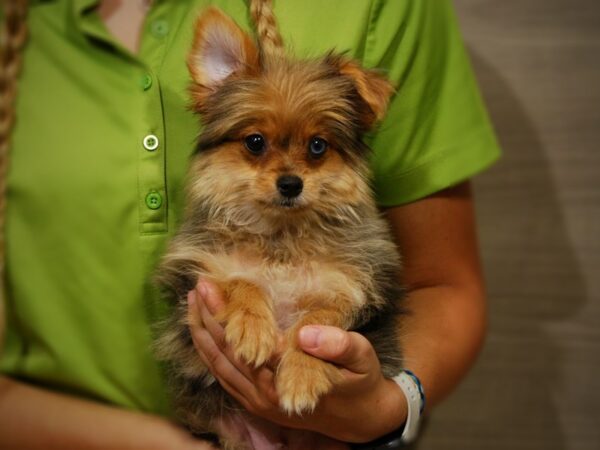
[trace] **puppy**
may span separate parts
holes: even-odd
[[[376,349],[384,376],[395,376],[401,367],[397,336],[401,290],[396,280],[400,271],[399,257],[387,227],[372,198],[367,161],[369,150],[362,138],[384,114],[393,87],[383,77],[344,56],[330,53],[320,58],[299,60],[286,56],[277,39],[257,43],[219,10],[210,8],[198,20],[188,65],[193,81],[193,107],[201,116],[203,128],[189,172],[186,215],[158,270],[159,283],[176,305],[157,344],[159,356],[170,363],[177,412],[182,421],[197,435],[212,435],[226,449],[253,448],[240,433],[240,422],[251,423],[255,433],[272,434],[272,425],[251,417],[218,385],[196,354],[188,328],[186,296],[200,278],[214,282],[223,292],[227,304],[217,318],[223,325],[226,341],[237,357],[257,367],[265,363],[275,352],[279,335],[284,335],[285,346],[278,364],[275,381],[281,408],[290,414],[308,413],[342,378],[339,367],[304,353],[297,343],[299,328],[312,324],[330,325],[363,333]],[[265,17],[256,17],[259,36]]]

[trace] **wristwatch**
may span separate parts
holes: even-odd
[[[406,422],[398,429],[382,437],[370,442],[362,444],[355,444],[350,447],[354,450],[391,450],[400,449],[404,447],[415,440],[418,434],[420,418],[425,406],[425,397],[423,388],[418,378],[411,372],[404,369],[401,373],[392,379],[396,382],[403,392],[407,400],[408,408],[408,412]]]

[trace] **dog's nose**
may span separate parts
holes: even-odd
[[[285,175],[280,177],[279,177],[276,183],[278,190],[284,197],[291,198],[297,197],[302,191],[303,187],[303,183],[302,179],[297,176],[293,175]]]

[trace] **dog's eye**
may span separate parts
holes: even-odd
[[[245,147],[253,154],[258,155],[262,154],[265,148],[265,141],[263,136],[259,134],[251,134],[244,139]]]
[[[309,147],[309,151],[310,155],[314,158],[319,158],[324,155],[328,147],[328,143],[325,139],[318,137],[313,137],[310,142]]]

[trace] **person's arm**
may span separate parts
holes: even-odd
[[[393,208],[386,211],[395,238],[401,251],[404,263],[402,279],[408,290],[406,305],[409,313],[404,319],[402,329],[402,345],[406,367],[418,375],[425,388],[428,408],[437,404],[456,387],[474,361],[484,341],[487,322],[484,284],[479,258],[472,195],[469,183],[463,183],[407,205]]]
[[[46,450],[91,449],[118,449],[163,450],[168,449],[179,450],[208,450],[214,448],[208,444],[197,440],[182,429],[160,417],[129,411],[27,385],[7,377],[0,377],[0,449],[42,449]]]
[[[486,326],[484,291],[479,261],[471,193],[468,182],[406,205],[390,208],[386,213],[404,260],[403,283],[409,288],[405,306],[408,311],[402,322],[401,339],[405,368],[412,370],[422,381],[426,392],[428,409],[435,405],[456,386],[473,362],[482,344]],[[282,425],[316,431],[346,442],[367,442],[398,428],[406,419],[406,401],[398,386],[382,377],[377,359],[371,346],[362,336],[330,327],[309,327],[321,331],[321,338],[316,346],[303,339],[304,327],[300,333],[300,341],[305,351],[323,359],[334,362],[344,368],[345,379],[338,388],[323,398],[313,414],[289,417],[280,411],[273,383],[273,371],[268,368],[252,369],[234,358],[223,338],[223,330],[212,317],[223,305],[223,300],[214,287],[202,281],[191,297],[190,320],[193,339],[200,355],[225,389],[253,413]],[[201,320],[207,326],[206,330],[197,325]]]

